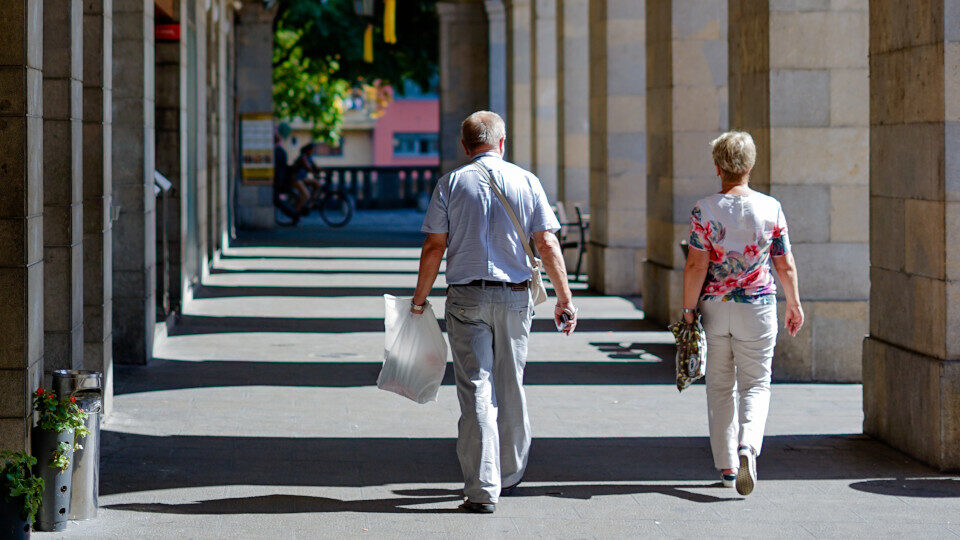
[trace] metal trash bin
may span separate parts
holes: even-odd
[[[97,517],[99,482],[100,433],[100,419],[103,408],[103,389],[101,372],[85,370],[58,370],[53,373],[53,389],[61,399],[65,397],[75,397],[80,408],[89,414],[85,423],[90,435],[80,442],[83,448],[75,452],[69,516],[69,520],[84,520]]]

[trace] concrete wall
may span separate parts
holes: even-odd
[[[954,1],[919,0],[911,2],[908,14],[902,2],[882,0],[870,2],[870,300],[869,333],[863,350],[864,431],[938,468],[960,471],[960,306],[960,173],[960,10]]]

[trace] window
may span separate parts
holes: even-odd
[[[439,150],[438,133],[394,133],[393,142],[393,153],[395,157],[408,157],[439,156]]]

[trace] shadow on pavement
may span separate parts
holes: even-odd
[[[115,383],[115,394],[125,394],[191,388],[261,385],[284,387],[332,387],[337,388],[375,386],[382,362],[343,362],[329,361],[317,362],[202,361],[153,360],[148,366],[117,365],[114,370],[119,374]],[[673,384],[675,380],[671,346],[647,346],[648,356],[656,354],[659,361],[628,362],[532,361],[527,363],[524,376],[524,385],[630,385]],[[454,385],[452,365],[448,363],[443,385]]]
[[[952,478],[913,478],[909,479],[899,478],[887,480],[873,480],[854,483],[849,486],[855,490],[878,494],[902,497],[937,498],[960,498],[960,479]]]
[[[264,317],[195,315],[183,315],[178,318],[177,325],[169,332],[170,336],[192,335],[234,332],[315,333],[382,333],[384,329],[384,318]],[[577,332],[614,332],[663,331],[663,328],[643,319],[620,319],[589,318],[578,321]],[[532,324],[531,331],[556,334],[557,330],[553,321],[544,319],[535,319]],[[439,320],[441,328],[445,330],[445,321]]]
[[[275,486],[361,487],[395,484],[458,484],[461,480],[453,438],[317,438],[218,436],[155,436],[103,431],[101,495],[169,489],[232,485]],[[686,489],[690,482],[705,482],[701,487],[711,487],[716,481],[707,437],[605,437],[601,438],[534,438],[525,483],[556,483],[545,487],[523,487],[521,494],[561,495],[578,498],[615,493],[619,490],[656,491]],[[847,435],[787,435],[766,437],[764,451],[759,463],[763,480],[870,480],[854,485],[873,485],[879,479],[911,478],[917,488],[912,497],[924,492],[922,481],[938,480],[928,485],[931,493],[945,493],[942,475],[867,437]],[[621,486],[584,487],[563,485],[571,483],[614,482]],[[668,482],[668,486],[638,485],[622,486],[626,482]],[[901,493],[879,490],[875,492],[897,496]]]
[[[409,508],[417,505],[458,502],[462,500],[461,490],[430,489],[394,490],[400,498],[345,500],[323,497],[280,494],[206,500],[180,504],[150,503],[131,503],[107,505],[103,508],[129,511],[194,515],[266,514],[354,512],[373,513],[427,513],[431,514],[458,513],[456,508]],[[700,503],[711,503],[743,500],[742,496],[721,497],[684,490],[723,487],[718,483],[710,485],[691,484],[673,485],[652,484],[614,485],[610,484],[588,485],[584,484],[528,487],[520,487],[510,498],[540,496],[586,500],[596,496],[640,494],[660,494]]]
[[[147,503],[133,503],[109,505],[103,506],[108,509],[158,513],[197,515],[264,514],[357,512],[370,513],[421,513],[438,514],[459,512],[455,508],[433,509],[406,508],[405,506],[432,503],[455,502],[461,499],[460,494],[426,498],[402,498],[355,500],[346,501],[333,498],[298,495],[275,494],[271,495],[207,500],[181,504]]]

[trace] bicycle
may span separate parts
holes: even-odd
[[[291,219],[291,223],[284,225],[296,225],[299,221],[300,217],[308,215],[313,211],[318,211],[322,220],[329,226],[333,228],[339,228],[347,225],[351,220],[356,208],[355,202],[352,196],[341,188],[333,188],[330,181],[322,181],[318,183],[310,183],[310,196],[298,215],[292,205],[296,197],[295,193],[289,191],[278,196],[275,203],[278,208]]]

